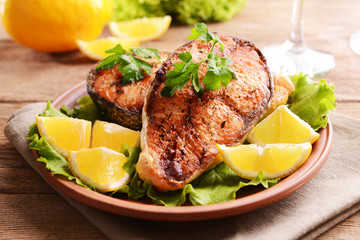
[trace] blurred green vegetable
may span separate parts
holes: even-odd
[[[199,22],[224,22],[229,20],[244,7],[247,0],[114,0],[114,12],[112,20],[117,21],[145,17],[153,17],[158,16],[171,15],[174,21],[183,24],[193,24]]]
[[[162,6],[162,0],[113,0],[113,5],[114,11],[112,19],[114,21],[119,21],[133,19],[137,18],[148,17],[165,16],[166,14]]]

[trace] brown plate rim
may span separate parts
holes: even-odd
[[[40,172],[43,176],[54,188],[68,196],[84,204],[110,213],[143,219],[165,221],[192,221],[213,219],[226,217],[241,214],[247,212],[266,206],[283,198],[289,195],[297,190],[316,175],[326,161],[331,151],[333,139],[333,129],[330,120],[328,126],[320,131],[320,137],[313,145],[313,150],[307,161],[298,169],[293,174],[282,180],[276,185],[272,187],[250,195],[226,202],[202,206],[190,206],[168,207],[145,203],[140,201],[136,201],[111,197],[82,187],[71,181],[56,177],[46,169],[44,164],[37,162]],[[64,104],[68,106],[72,106],[78,98],[87,94],[86,89],[86,82],[84,81],[74,86],[62,94],[54,100],[53,105],[57,108]],[[39,156],[37,152],[33,151],[35,160]]]

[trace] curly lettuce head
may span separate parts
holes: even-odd
[[[132,19],[146,17],[152,17],[165,16],[166,14],[163,9],[162,4],[161,5],[162,0],[113,0],[113,5],[114,11],[112,19],[114,21],[119,21]]]
[[[116,21],[125,20],[144,17],[153,17],[158,16],[171,15],[175,22],[190,25],[199,22],[224,22],[229,20],[245,6],[247,0],[114,0],[114,11],[113,20]]]
[[[230,20],[237,13],[243,8],[245,7],[246,0],[182,0],[176,0],[178,1],[167,0],[164,5],[165,7],[165,11],[173,15],[177,21],[184,24],[191,25],[200,22],[224,22]],[[176,4],[173,3],[176,2]]]

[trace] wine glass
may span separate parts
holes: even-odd
[[[350,40],[350,46],[352,50],[356,53],[360,55],[360,30],[357,31],[351,35]]]
[[[262,49],[262,52],[265,56],[268,62],[268,64],[272,72],[292,75],[301,73],[306,74],[310,77],[320,77],[328,73],[335,65],[335,60],[333,56],[329,54],[311,49],[307,47],[304,40],[302,12],[303,8],[303,0],[294,0],[292,15],[292,26],[289,38],[283,44],[268,46]]]

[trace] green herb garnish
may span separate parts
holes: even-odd
[[[216,44],[219,44],[220,50],[224,52],[224,45],[218,37],[208,31],[208,27],[203,23],[197,23],[191,31],[192,34],[187,37],[190,40],[200,39],[203,43],[212,42],[212,46],[208,54],[200,62],[194,63],[192,60],[192,56],[190,52],[179,53],[179,58],[182,62],[174,63],[174,70],[169,71],[166,75],[167,79],[164,84],[167,85],[162,89],[161,94],[170,98],[177,90],[181,90],[191,78],[194,89],[200,99],[204,92],[204,90],[200,83],[199,73],[198,73],[200,65],[204,62],[206,62],[208,67],[208,71],[203,78],[202,82],[206,90],[220,89],[221,85],[227,86],[231,79],[235,79],[236,77],[235,71],[231,65],[233,61],[229,58],[223,58],[216,54],[213,50]]]
[[[95,69],[96,71],[100,69],[108,69],[112,68],[117,64],[119,64],[118,69],[122,72],[123,76],[122,83],[127,84],[131,82],[140,81],[144,79],[144,75],[142,71],[144,71],[151,75],[152,65],[149,63],[136,57],[136,56],[141,57],[146,59],[150,59],[153,57],[160,61],[159,51],[157,49],[147,48],[131,48],[127,51],[119,44],[113,48],[105,51],[106,53],[113,54],[100,61],[100,63]]]

